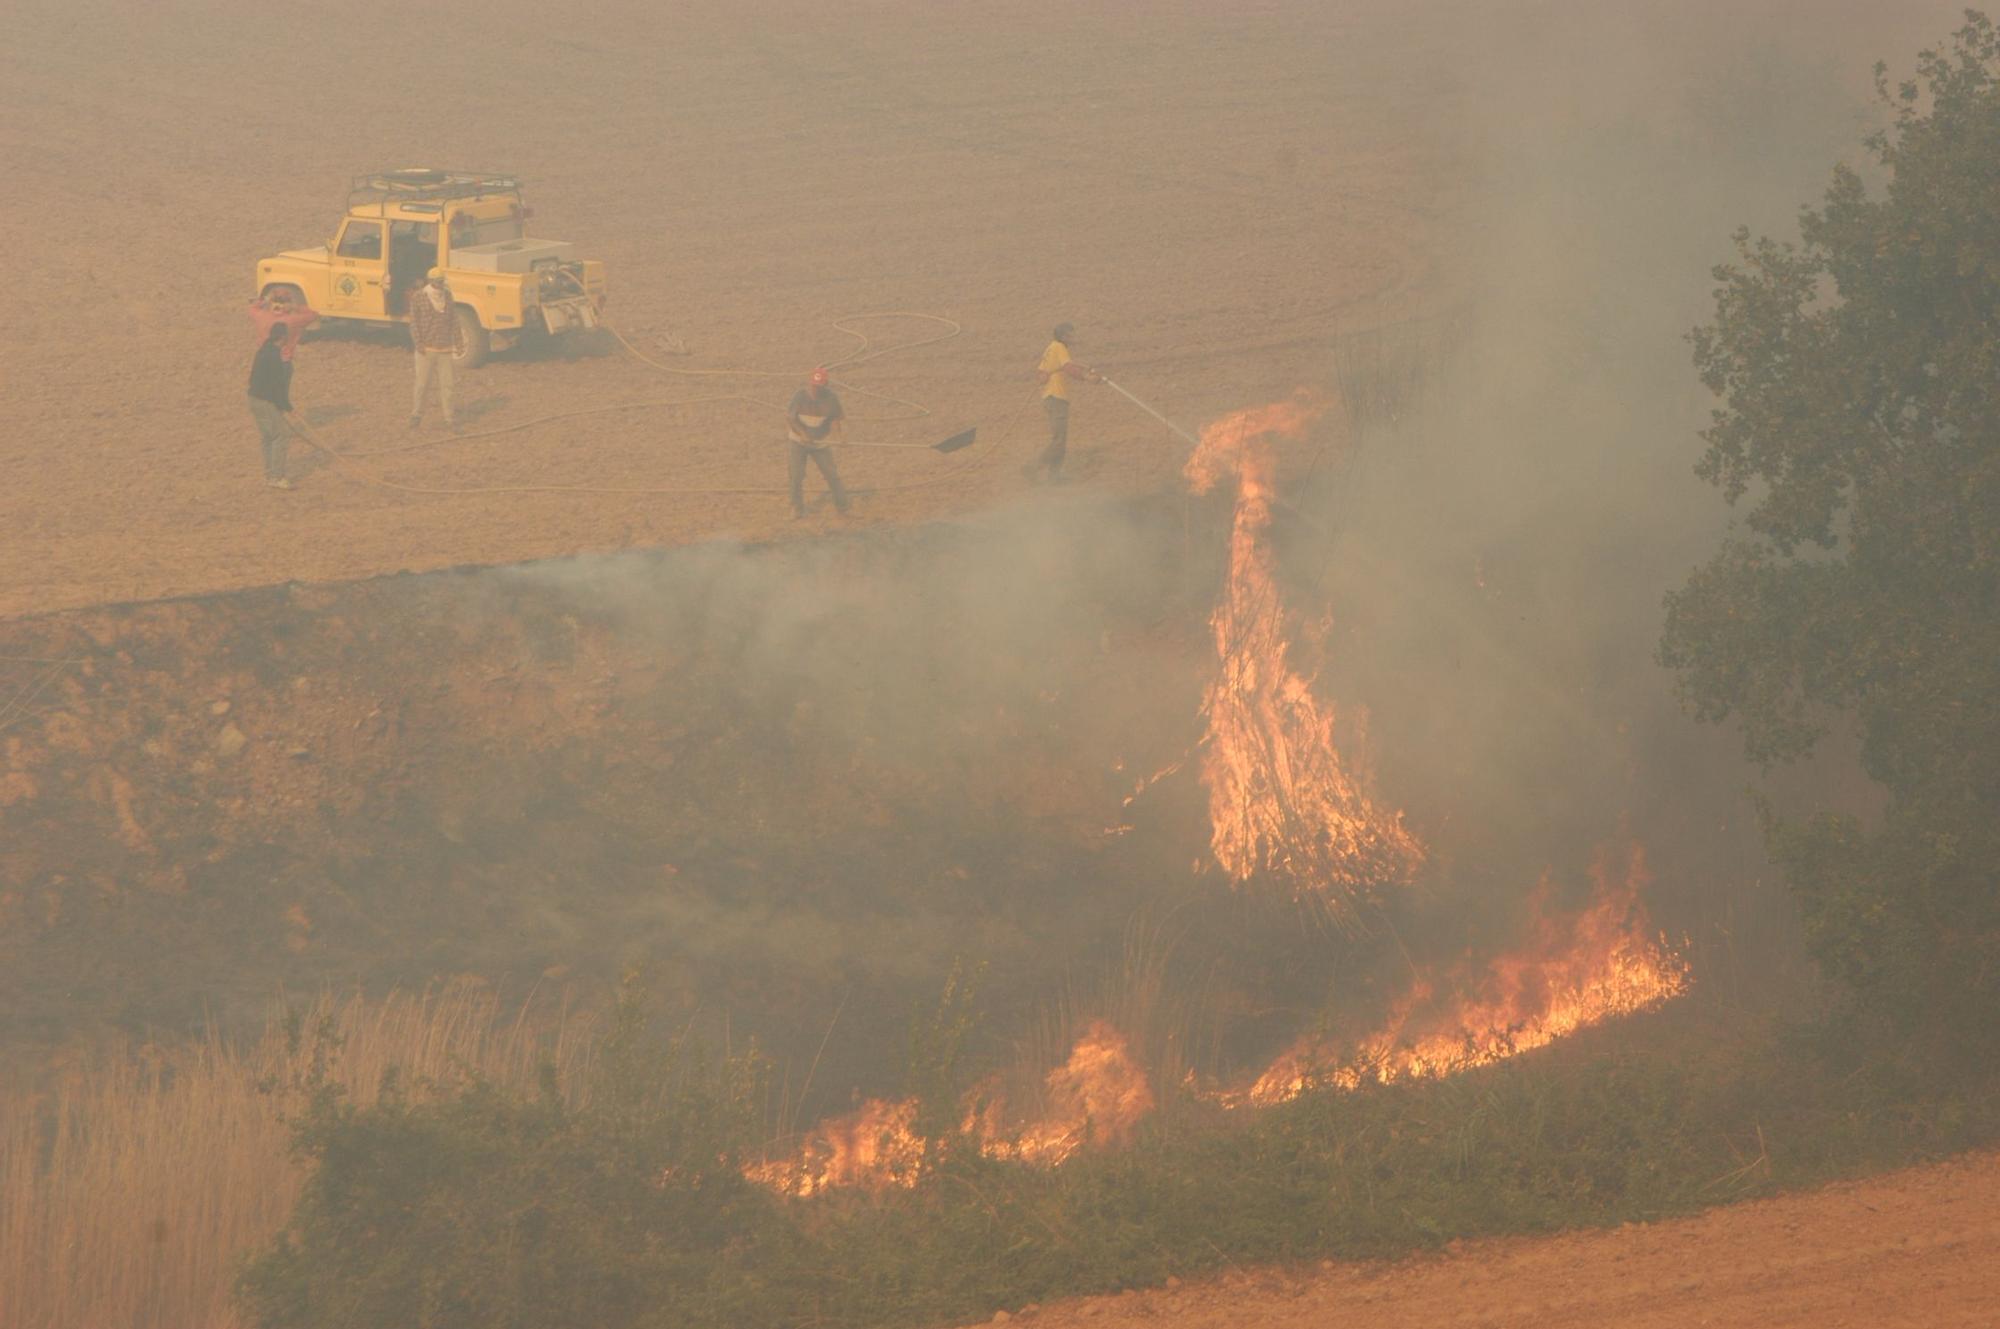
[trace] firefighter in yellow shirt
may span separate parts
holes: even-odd
[[[1072,324],[1063,321],[1053,329],[1052,340],[1042,355],[1036,372],[1043,388],[1043,399],[1049,422],[1050,441],[1046,449],[1023,472],[1032,480],[1039,479],[1045,471],[1048,482],[1059,483],[1067,446],[1069,403],[1068,386],[1071,379],[1100,384],[1105,380],[1100,373],[1072,358],[1069,344],[1075,331]]]

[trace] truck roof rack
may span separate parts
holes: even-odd
[[[352,179],[348,196],[348,208],[374,203],[432,201],[482,197],[487,195],[520,192],[521,185],[518,177],[486,173],[449,171],[424,168],[407,168],[357,176]]]

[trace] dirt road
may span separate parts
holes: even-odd
[[[1386,1265],[1250,1271],[1200,1283],[1055,1304],[1020,1317],[1047,1329],[1167,1324],[1174,1329],[1316,1329],[1324,1325],[1365,1324],[1371,1329],[1770,1329],[1969,1329],[2000,1324],[2000,1155],[1983,1154],[1816,1192],[1733,1206],[1687,1220],[1546,1238],[1475,1242],[1437,1257]]]

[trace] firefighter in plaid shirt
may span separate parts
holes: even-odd
[[[415,378],[410,426],[413,430],[420,425],[429,384],[435,374],[439,387],[439,397],[447,429],[457,430],[452,401],[454,358],[464,347],[464,338],[442,270],[431,268],[425,285],[409,296],[410,333],[415,352]]]

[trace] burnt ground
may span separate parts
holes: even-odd
[[[516,1002],[538,991],[593,1003],[635,969],[668,1008],[719,1038],[754,1036],[797,1082],[816,1063],[817,1110],[898,1088],[907,1026],[961,961],[982,966],[983,1063],[1061,1054],[1061,1021],[1108,1013],[1142,1043],[1148,1065],[1229,1076],[1260,1065],[1337,1000],[1361,1024],[1406,982],[1406,966],[1519,943],[1528,873],[1482,863],[1496,836],[1445,826],[1438,871],[1388,897],[1372,936],[1350,937],[1278,889],[1235,890],[1213,867],[1195,754],[1229,500],[1127,502],[1084,489],[969,520],[770,547],[732,544],[252,591],[0,623],[9,709],[0,716],[0,1045],[26,1051],[119,1033],[142,1038],[261,1026],[287,993],[478,979]],[[1655,844],[1654,869],[1671,882],[1696,880],[1673,807],[1623,828]],[[1581,863],[1549,861],[1559,892],[1587,889]],[[1318,653],[1302,639],[1295,664],[1311,671]]]
[[[113,1034],[155,1038],[258,1026],[288,993],[479,979],[515,1002],[539,991],[594,1003],[633,969],[668,1008],[719,1038],[754,1036],[794,1080],[816,1061],[820,1110],[898,1087],[908,1020],[934,1001],[956,962],[981,963],[988,1065],[1059,1020],[1116,1008],[1173,949],[1209,980],[1202,1014],[1154,1012],[1157,1039],[1207,1038],[1205,1067],[1222,1069],[1224,1043],[1266,1056],[1316,1010],[1341,941],[1285,899],[1233,894],[1207,863],[1205,802],[1190,765],[1125,806],[1140,778],[1185,757],[1199,734],[1198,694],[1212,667],[1206,621],[1224,507],[1121,503],[1082,492],[977,520],[778,547],[727,545],[258,591],[48,616],[0,625],[11,690],[0,806],[0,1043],[18,1053]]]
[[[1123,833],[1124,763],[1153,769],[1192,739],[1203,636],[1174,599],[1190,592],[1184,570],[1134,586],[1126,559],[1093,582],[1078,537],[1033,520],[762,550],[733,546],[253,592],[17,621],[0,628],[0,654],[49,686],[11,713],[0,812],[0,1042],[49,1043],[93,1028],[156,1032],[261,1019],[282,986],[415,984],[472,974],[523,996],[536,984],[603,983],[633,965],[688,1009],[705,1004],[784,1055],[811,1049],[839,1004],[862,1072],[892,1070],[913,999],[934,991],[956,955],[991,960],[1002,1005],[1053,992],[1116,945],[1168,861],[1183,883],[1199,842]],[[1179,549],[1179,507],[1103,512],[1123,541]],[[1162,732],[1152,706],[1177,696],[1181,733]],[[1063,584],[999,577],[1024,566]]]

